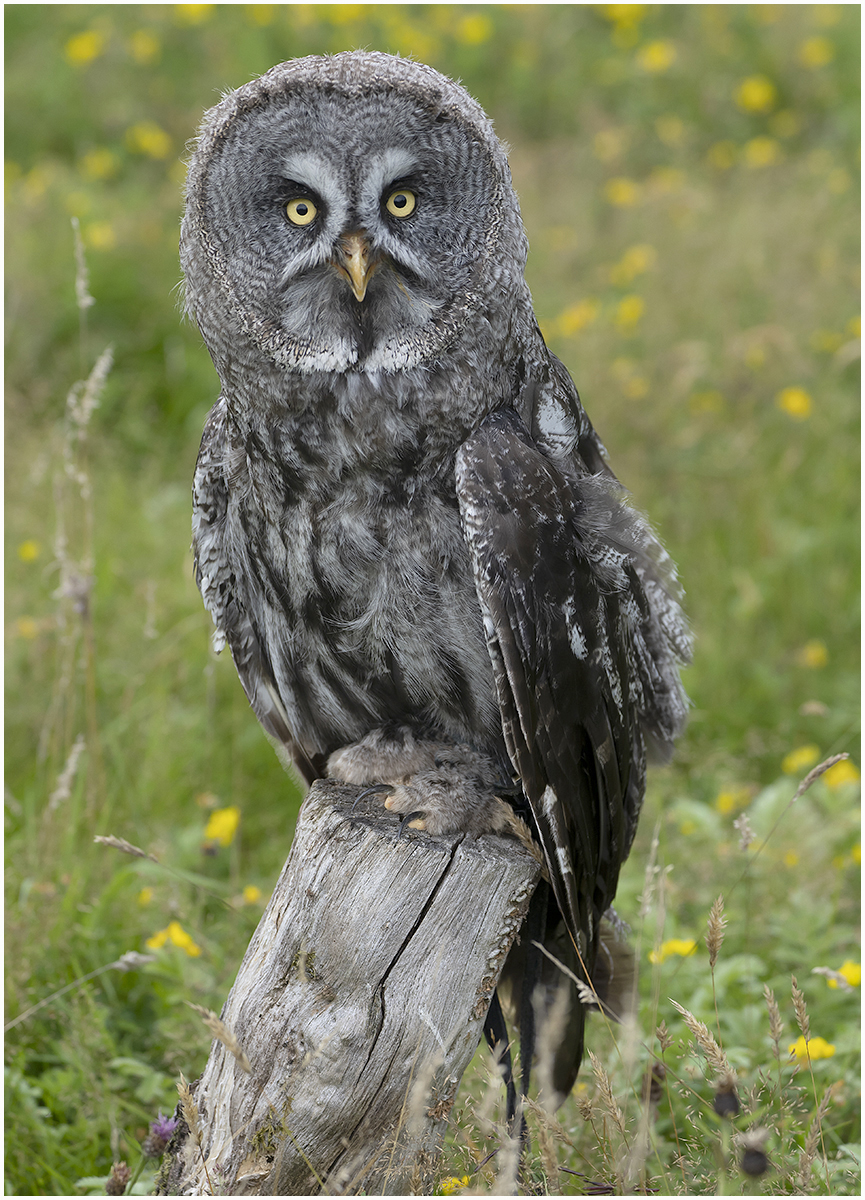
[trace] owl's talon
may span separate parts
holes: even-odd
[[[407,829],[413,829],[421,831],[425,831],[427,827],[425,818],[425,814],[421,811],[415,811],[400,816],[400,828],[398,836],[398,840],[402,839],[403,835]]]
[[[366,788],[357,795],[352,805],[351,811],[353,811],[361,800],[368,796],[372,795],[390,793],[393,789],[393,785],[381,783]],[[388,807],[387,802],[385,802],[385,807]]]

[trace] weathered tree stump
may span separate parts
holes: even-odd
[[[326,781],[315,784],[303,805],[289,858],[244,959],[221,1016],[249,1058],[248,1075],[225,1045],[215,1040],[204,1073],[193,1088],[201,1132],[200,1148],[190,1136],[174,1148],[162,1189],[175,1194],[288,1195],[421,1192],[428,1189],[460,1078],[480,1040],[484,1018],[507,954],[523,920],[539,876],[539,864],[515,838],[486,835],[477,839],[400,830],[398,819],[384,810],[379,799],[366,798],[353,807],[360,789]]]

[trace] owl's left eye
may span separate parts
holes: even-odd
[[[390,215],[400,218],[408,217],[416,209],[417,198],[414,192],[406,188],[399,188],[389,194],[385,203],[385,208]]]
[[[286,205],[286,214],[291,223],[298,226],[307,226],[314,221],[318,213],[317,207],[313,201],[307,197],[298,197],[289,201]]]

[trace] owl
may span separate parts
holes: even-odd
[[[386,806],[432,834],[506,830],[515,813],[527,822],[543,854],[552,895],[539,927],[591,992],[605,971],[600,928],[631,845],[644,793],[647,756],[666,757],[687,713],[678,668],[690,655],[674,567],[644,518],[629,505],[565,368],[543,343],[524,276],[528,244],[505,153],[485,113],[463,88],[425,65],[381,53],[356,51],[284,62],[230,94],[206,114],[189,166],[181,245],[186,309],[200,329],[220,377],[221,393],[206,422],[194,479],[193,541],[197,584],[214,622],[216,649],[227,643],[250,704],[265,730],[306,781],[328,776],[376,789]],[[570,1090],[582,1055],[584,1008],[577,995],[557,1059],[556,1087]],[[517,978],[528,970],[525,946],[510,968]]]

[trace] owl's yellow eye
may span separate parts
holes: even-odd
[[[314,220],[318,212],[316,205],[309,198],[301,197],[290,200],[286,206],[286,212],[290,221],[297,226],[307,226]]]
[[[400,218],[404,218],[410,215],[414,210],[417,202],[415,193],[408,189],[396,189],[387,198],[385,206],[388,212],[393,216]]]

